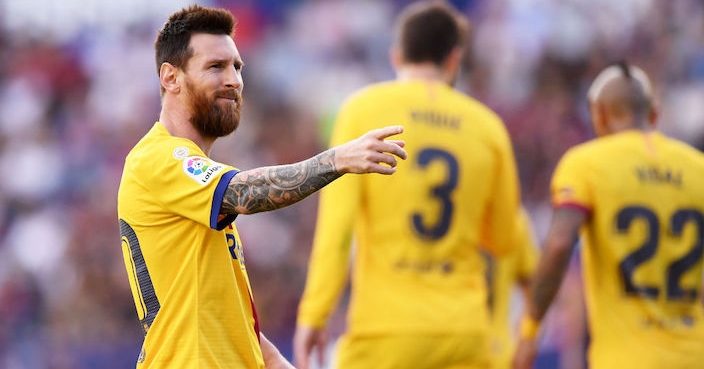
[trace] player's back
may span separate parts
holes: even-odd
[[[484,306],[486,299],[479,245],[486,240],[487,246],[499,249],[508,247],[493,218],[512,219],[519,205],[514,161],[508,136],[500,119],[482,104],[439,82],[409,81],[377,84],[365,89],[350,99],[338,118],[333,145],[364,131],[391,123],[403,125],[408,159],[398,165],[397,172],[392,176],[366,176],[354,179],[360,182],[359,216],[356,221],[357,251],[351,307],[351,329],[365,331],[464,331],[485,328]],[[509,234],[511,225],[504,225]]]
[[[583,253],[586,293],[592,342],[590,350],[590,363],[593,368],[699,368],[704,362],[704,313],[701,302],[702,284],[702,258],[704,247],[704,156],[691,147],[660,134],[632,130],[598,139],[577,147],[568,153],[575,169],[581,170],[589,189],[592,207],[586,228]]]

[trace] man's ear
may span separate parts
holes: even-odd
[[[179,69],[173,65],[167,62],[161,64],[159,76],[161,86],[167,91],[172,93],[176,93],[180,92],[180,85],[178,77]]]
[[[657,119],[659,115],[659,112],[658,107],[653,104],[648,115],[648,121],[650,128],[655,128],[657,123]]]
[[[608,134],[607,117],[607,113],[605,107],[599,101],[590,102],[590,110],[593,129],[597,136],[602,136]]]
[[[389,60],[391,65],[395,70],[399,68],[402,64],[403,62],[401,52],[398,46],[392,46],[389,50]]]
[[[445,61],[444,66],[445,70],[452,74],[456,74],[459,70],[461,65],[464,54],[462,48],[455,47],[448,56]]]
[[[446,83],[451,86],[455,85],[457,79],[460,73],[462,66],[462,62],[464,57],[464,53],[463,49],[459,47],[455,47],[448,56],[442,65],[443,69],[444,77]]]

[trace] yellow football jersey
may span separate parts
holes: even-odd
[[[137,311],[145,337],[136,368],[264,368],[259,341],[258,326],[239,236],[233,224],[234,216],[219,218],[219,210],[224,192],[230,180],[238,171],[234,168],[211,160],[190,140],[172,136],[158,121],[127,156],[118,194],[118,212],[124,260]]]
[[[701,368],[704,362],[704,312],[701,302],[704,241],[704,158],[701,153],[683,143],[668,138],[660,133],[629,130],[580,145],[568,151],[559,163],[553,176],[552,193],[554,206],[575,206],[588,211],[590,215],[582,231],[583,240],[582,255],[591,342],[589,358],[591,368]]]
[[[348,334],[357,335],[424,333],[488,333],[487,295],[480,244],[499,254],[513,249],[513,218],[518,210],[520,201],[516,167],[509,138],[501,119],[480,103],[442,83],[421,81],[394,81],[372,85],[351,96],[340,111],[334,127],[331,144],[336,145],[357,137],[369,130],[390,124],[404,125],[404,133],[398,137],[405,141],[409,159],[399,162],[395,175],[344,176],[322,190],[316,231],[306,286],[299,309],[299,324],[318,327],[325,324],[345,285],[353,235],[356,242],[351,298],[348,313]]]
[[[510,369],[517,340],[511,318],[511,306],[513,294],[521,280],[528,281],[535,271],[538,259],[538,249],[527,212],[522,209],[517,217],[517,243],[514,251],[502,257],[495,257],[485,253],[485,259],[487,264],[486,271],[488,286],[488,300],[491,316],[491,339],[489,347],[494,361],[493,369]]]

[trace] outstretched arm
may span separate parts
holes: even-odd
[[[312,194],[346,173],[367,173],[392,174],[396,171],[397,158],[405,159],[407,155],[403,147],[405,142],[397,140],[384,140],[389,136],[400,134],[404,129],[400,126],[392,126],[373,130],[354,140],[332,148],[309,159],[293,164],[258,168],[237,173],[231,180],[224,194],[220,214],[249,214],[277,209],[297,202]]]
[[[557,208],[554,214],[539,263],[532,281],[526,308],[527,314],[521,322],[519,346],[516,351],[513,365],[515,369],[526,369],[531,368],[537,352],[535,337],[538,327],[559,289],[568,266],[573,248],[578,238],[580,228],[586,218],[585,211],[567,207]]]

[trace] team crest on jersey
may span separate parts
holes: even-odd
[[[186,175],[187,175],[202,185],[206,185],[214,178],[216,174],[224,169],[224,165],[213,161],[207,158],[198,156],[190,156],[183,159],[183,169]]]
[[[189,149],[186,147],[183,146],[175,148],[172,154],[175,159],[180,160],[186,158],[189,154]]]
[[[572,187],[563,187],[558,190],[558,194],[560,198],[572,198],[574,195],[574,191]]]

